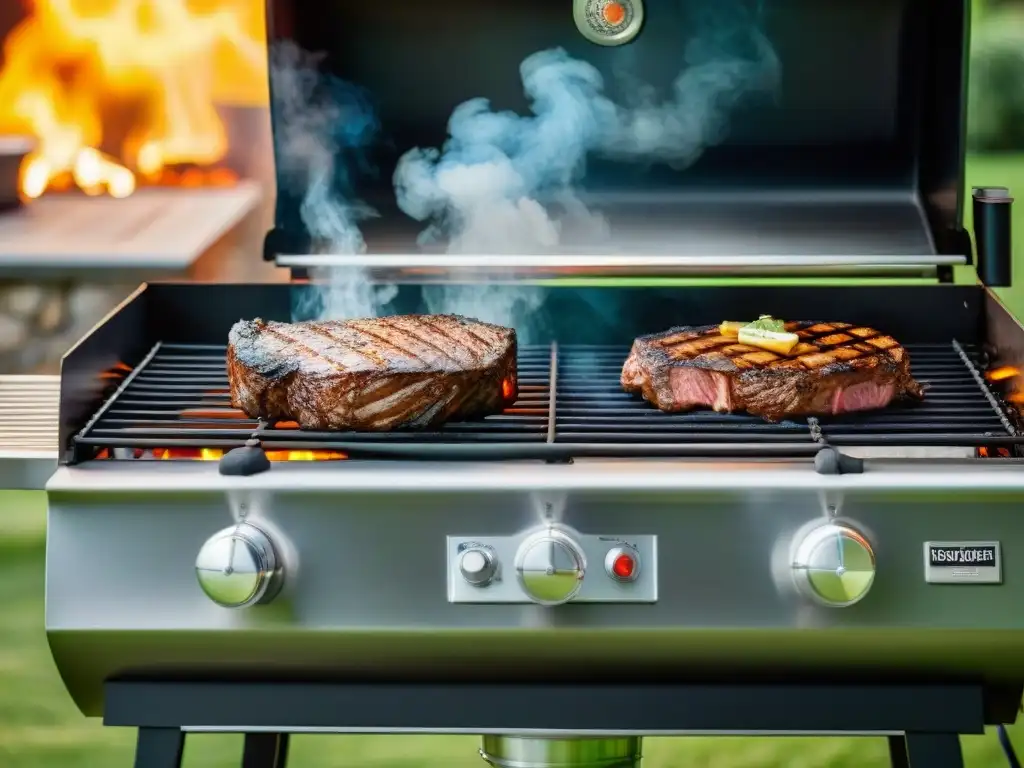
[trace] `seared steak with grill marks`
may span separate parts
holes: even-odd
[[[256,320],[237,322],[230,331],[227,360],[232,405],[253,418],[294,421],[303,429],[382,431],[403,427],[424,427],[497,413],[514,403],[518,395],[516,372],[517,337],[514,330],[453,315],[411,315],[359,320],[288,323]]]
[[[721,412],[745,411],[774,422],[793,416],[823,415],[884,408],[895,399],[906,396],[923,398],[922,388],[911,376],[908,352],[895,339],[870,328],[841,323],[788,322],[785,330],[798,335],[800,341],[787,357],[738,342],[735,336],[722,335],[718,326],[682,327],[636,339],[622,370],[621,383],[627,391],[638,392],[662,411],[683,411],[705,407]]]

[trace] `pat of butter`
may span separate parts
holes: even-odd
[[[739,330],[738,339],[739,343],[764,349],[782,355],[788,355],[799,342],[799,337],[794,333],[769,331],[744,327]]]

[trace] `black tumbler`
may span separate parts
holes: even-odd
[[[984,285],[991,287],[1006,287],[1011,285],[1012,277],[1011,213],[1013,200],[1008,189],[1004,187],[973,187],[973,219],[976,253],[976,267],[979,278]]]

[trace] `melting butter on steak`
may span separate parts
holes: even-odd
[[[516,371],[517,344],[515,330],[454,315],[410,315],[358,320],[284,323],[257,319],[235,323],[228,336],[227,363],[232,405],[253,418],[297,422],[303,429],[381,431],[404,427],[425,427],[498,413],[515,402],[518,394]]]
[[[718,326],[680,327],[636,339],[622,370],[621,384],[628,392],[638,392],[662,411],[675,412],[707,407],[719,412],[745,411],[773,422],[796,416],[825,415],[884,408],[900,397],[923,398],[922,388],[911,376],[908,352],[895,339],[870,328],[842,323],[786,322],[785,330],[797,334],[800,341],[787,357],[738,342],[735,336],[722,335]]]

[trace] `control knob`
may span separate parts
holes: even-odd
[[[223,607],[240,608],[271,600],[276,595],[281,579],[278,557],[272,542],[266,533],[250,523],[243,522],[219,532],[206,541],[200,550],[195,565],[197,579],[202,590],[212,601]]]
[[[835,523],[828,523],[815,528],[806,534],[798,543],[794,551],[792,566],[797,589],[805,596],[822,605],[830,607],[845,607],[855,604],[866,596],[872,585],[876,568],[875,558],[871,545],[863,535],[849,526]]]
[[[466,582],[477,587],[483,587],[489,584],[497,574],[497,559],[490,547],[475,545],[470,545],[460,553],[458,563],[460,573]]]
[[[551,528],[531,535],[522,543],[517,552],[515,564],[518,581],[530,599],[541,605],[553,606],[569,602],[580,590],[586,569],[586,560],[581,548],[567,535],[559,530]]]

